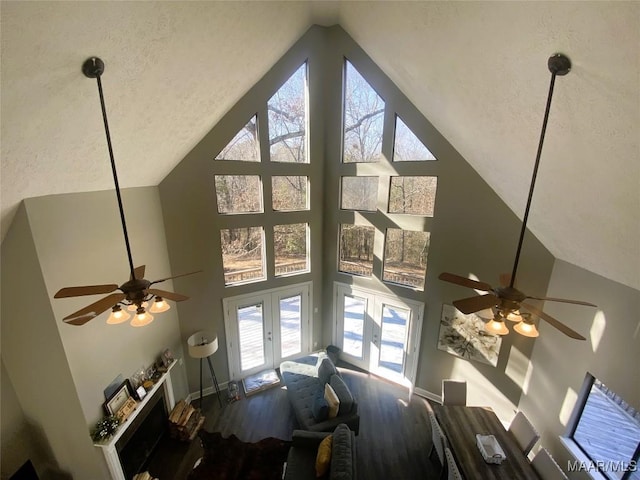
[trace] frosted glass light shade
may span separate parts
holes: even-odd
[[[117,305],[113,307],[112,312],[108,318],[106,324],[119,324],[125,322],[130,318],[130,314],[123,310],[120,306],[121,305]]]
[[[170,306],[162,297],[156,296],[152,306],[149,308],[149,312],[154,313],[161,313],[166,311],[170,309],[171,308]]]
[[[502,320],[497,320],[494,318],[485,325],[485,329],[489,332],[500,335],[505,335],[509,333],[508,329]]]
[[[539,333],[535,325],[531,321],[523,320],[523,321],[514,326],[514,330],[520,334],[524,336],[534,338],[539,336]]]
[[[515,322],[521,322],[523,319],[518,309],[513,311],[509,312],[506,317],[508,321],[509,320]]]
[[[128,311],[132,312],[136,312],[138,308],[138,307],[135,303],[130,305],[127,308]],[[141,307],[146,309],[148,305],[148,301],[147,303],[146,301],[141,304]]]
[[[218,349],[218,337],[210,332],[202,331],[198,331],[187,339],[189,355],[193,358],[205,358],[215,353]],[[212,338],[213,336],[213,340],[208,340]]]
[[[138,327],[146,326],[151,323],[154,319],[154,317],[145,311],[144,307],[140,307],[131,322],[131,326]]]

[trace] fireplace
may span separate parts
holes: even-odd
[[[120,426],[112,438],[103,442],[94,443],[94,447],[102,452],[111,480],[129,480],[142,469],[146,467],[154,450],[163,436],[168,430],[168,412],[172,410],[175,404],[172,382],[170,372],[178,362],[174,360],[169,366],[167,372],[161,376],[123,425]]]
[[[165,405],[163,389],[158,389],[134,420],[125,433],[116,443],[116,448],[125,477],[128,479],[143,470],[159,442],[168,429],[166,405]]]

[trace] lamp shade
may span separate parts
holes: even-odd
[[[527,337],[534,338],[539,336],[539,333],[535,325],[531,320],[527,319],[523,319],[523,321],[514,326],[514,330],[520,334]]]
[[[161,313],[166,311],[170,309],[170,305],[161,297],[160,296],[156,296],[152,306],[149,308],[149,312],[154,313]]]
[[[199,331],[190,336],[187,341],[189,354],[193,358],[205,358],[215,353],[218,349],[218,340],[217,335],[212,334],[211,332]]]
[[[120,305],[117,305],[112,308],[112,312],[107,320],[107,324],[119,324],[125,322],[130,318],[130,314],[123,310]]]
[[[508,329],[505,325],[503,320],[500,318],[495,318],[488,322],[485,326],[485,328],[488,332],[500,335],[505,335],[509,333]]]

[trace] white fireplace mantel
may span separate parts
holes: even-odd
[[[175,359],[169,366],[166,372],[159,378],[151,389],[147,393],[143,400],[138,403],[136,408],[122,425],[119,426],[115,433],[111,438],[104,442],[94,443],[94,447],[100,449],[103,454],[110,473],[112,480],[127,480],[124,474],[116,447],[117,442],[127,430],[144,407],[161,386],[164,390],[164,395],[165,403],[168,412],[171,412],[175,404],[173,389],[170,372],[177,362]]]

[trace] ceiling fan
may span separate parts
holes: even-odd
[[[122,310],[123,305],[136,314],[131,323],[132,326],[143,326],[149,324],[154,318],[146,311],[147,303],[154,299],[153,305],[149,308],[149,312],[156,313],[164,312],[170,308],[165,299],[173,300],[177,302],[187,300],[187,296],[150,287],[155,284],[176,278],[201,272],[192,272],[151,281],[144,279],[145,266],[134,267],[128,235],[109,130],[107,117],[101,81],[101,76],[104,71],[104,63],[100,58],[92,57],[83,62],[82,70],[84,75],[89,78],[96,78],[97,82],[104,124],[119,210],[128,257],[130,272],[130,279],[121,285],[111,284],[69,287],[62,288],[55,294],[53,298],[62,298],[110,293],[111,294],[65,317],[63,321],[68,324],[79,326],[84,324],[111,308],[112,312],[106,323],[112,324],[121,323],[128,320],[129,314]],[[120,293],[112,293],[119,289]]]
[[[502,335],[510,333],[504,322],[505,319],[518,322],[514,328],[520,334],[531,337],[538,337],[538,332],[531,317],[531,313],[545,321],[566,335],[574,339],[585,340],[584,337],[556,319],[529,303],[524,301],[528,299],[550,301],[596,307],[593,303],[557,298],[531,296],[515,288],[516,275],[538,169],[548,120],[556,76],[563,76],[570,72],[571,66],[570,59],[564,55],[557,53],[548,58],[548,67],[551,73],[551,78],[545,113],[532,177],[513,267],[511,274],[501,275],[499,287],[495,288],[489,284],[446,272],[439,275],[439,279],[454,284],[488,293],[454,301],[453,305],[464,314],[468,314],[491,309],[493,318],[485,325],[488,331]]]

